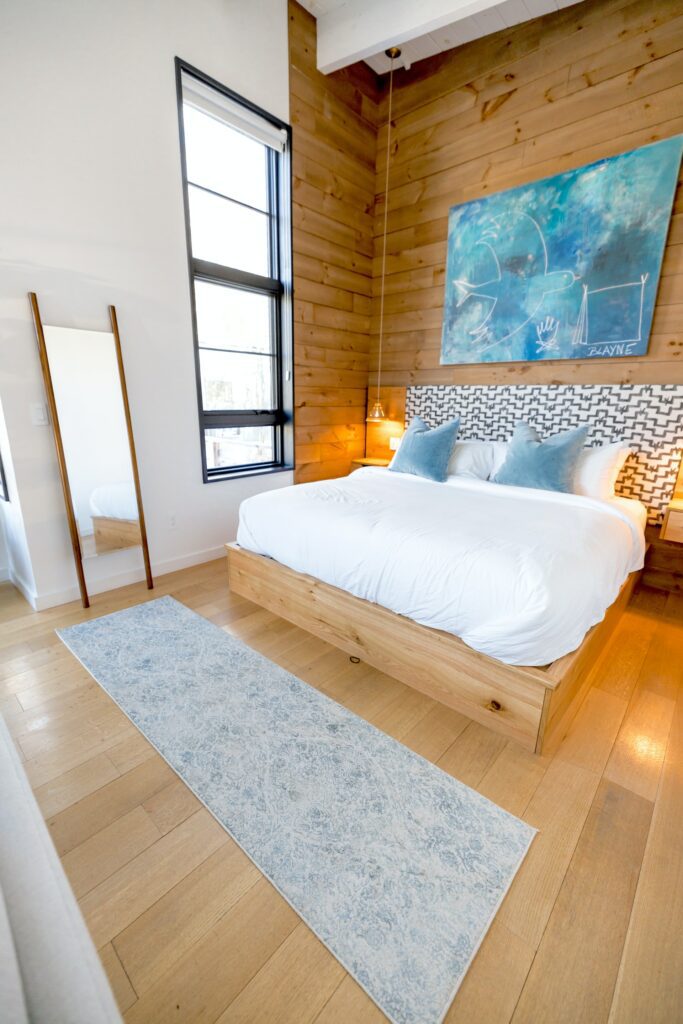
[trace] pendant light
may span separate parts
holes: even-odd
[[[386,55],[390,60],[389,96],[387,130],[384,215],[381,274],[379,328],[377,381],[376,388],[376,399],[367,416],[367,421],[380,421],[385,419],[385,413],[380,398],[383,337],[386,264],[387,235],[389,190],[389,172],[391,140],[393,85],[394,61],[401,56],[401,48],[391,47],[385,51]]]

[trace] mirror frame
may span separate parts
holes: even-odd
[[[36,293],[30,291],[29,298],[35,327],[41,366],[52,427],[71,542],[83,608],[88,608],[90,603],[83,565],[83,557],[64,450],[43,325]],[[152,589],[154,585],[151,568],[137,461],[116,310],[111,304],[108,309],[116,356],[127,431],[138,513],[147,588]]]
[[[4,465],[1,450],[0,452],[0,499],[6,502],[10,501]]]

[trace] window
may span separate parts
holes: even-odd
[[[292,307],[291,295],[290,134],[289,127],[177,60],[182,166],[190,269],[203,473],[206,481],[291,468],[293,454],[292,423]]]

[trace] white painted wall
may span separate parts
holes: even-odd
[[[31,424],[31,405],[45,400],[26,292],[36,290],[46,324],[108,330],[107,304],[117,306],[154,570],[159,573],[221,554],[221,545],[235,536],[238,503],[251,493],[292,482],[289,474],[204,485],[201,473],[173,58],[182,58],[283,119],[288,119],[287,0],[115,0],[4,0],[0,8],[0,133],[3,153],[0,168],[0,388],[31,566],[25,567],[26,590],[39,607],[76,597],[77,590],[50,428]],[[102,558],[90,571],[92,592],[139,577],[137,566]],[[26,557],[17,541],[17,559]]]
[[[0,511],[0,582],[10,579],[9,560],[9,556],[5,539],[4,515]]]

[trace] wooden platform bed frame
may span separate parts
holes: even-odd
[[[473,650],[455,636],[423,625],[240,547],[236,544],[227,544],[230,590],[252,601],[434,699],[515,740],[537,754],[554,748],[566,731],[587,692],[593,670],[628,601],[640,573],[631,573],[602,621],[591,629],[577,650],[542,668],[507,665]]]

